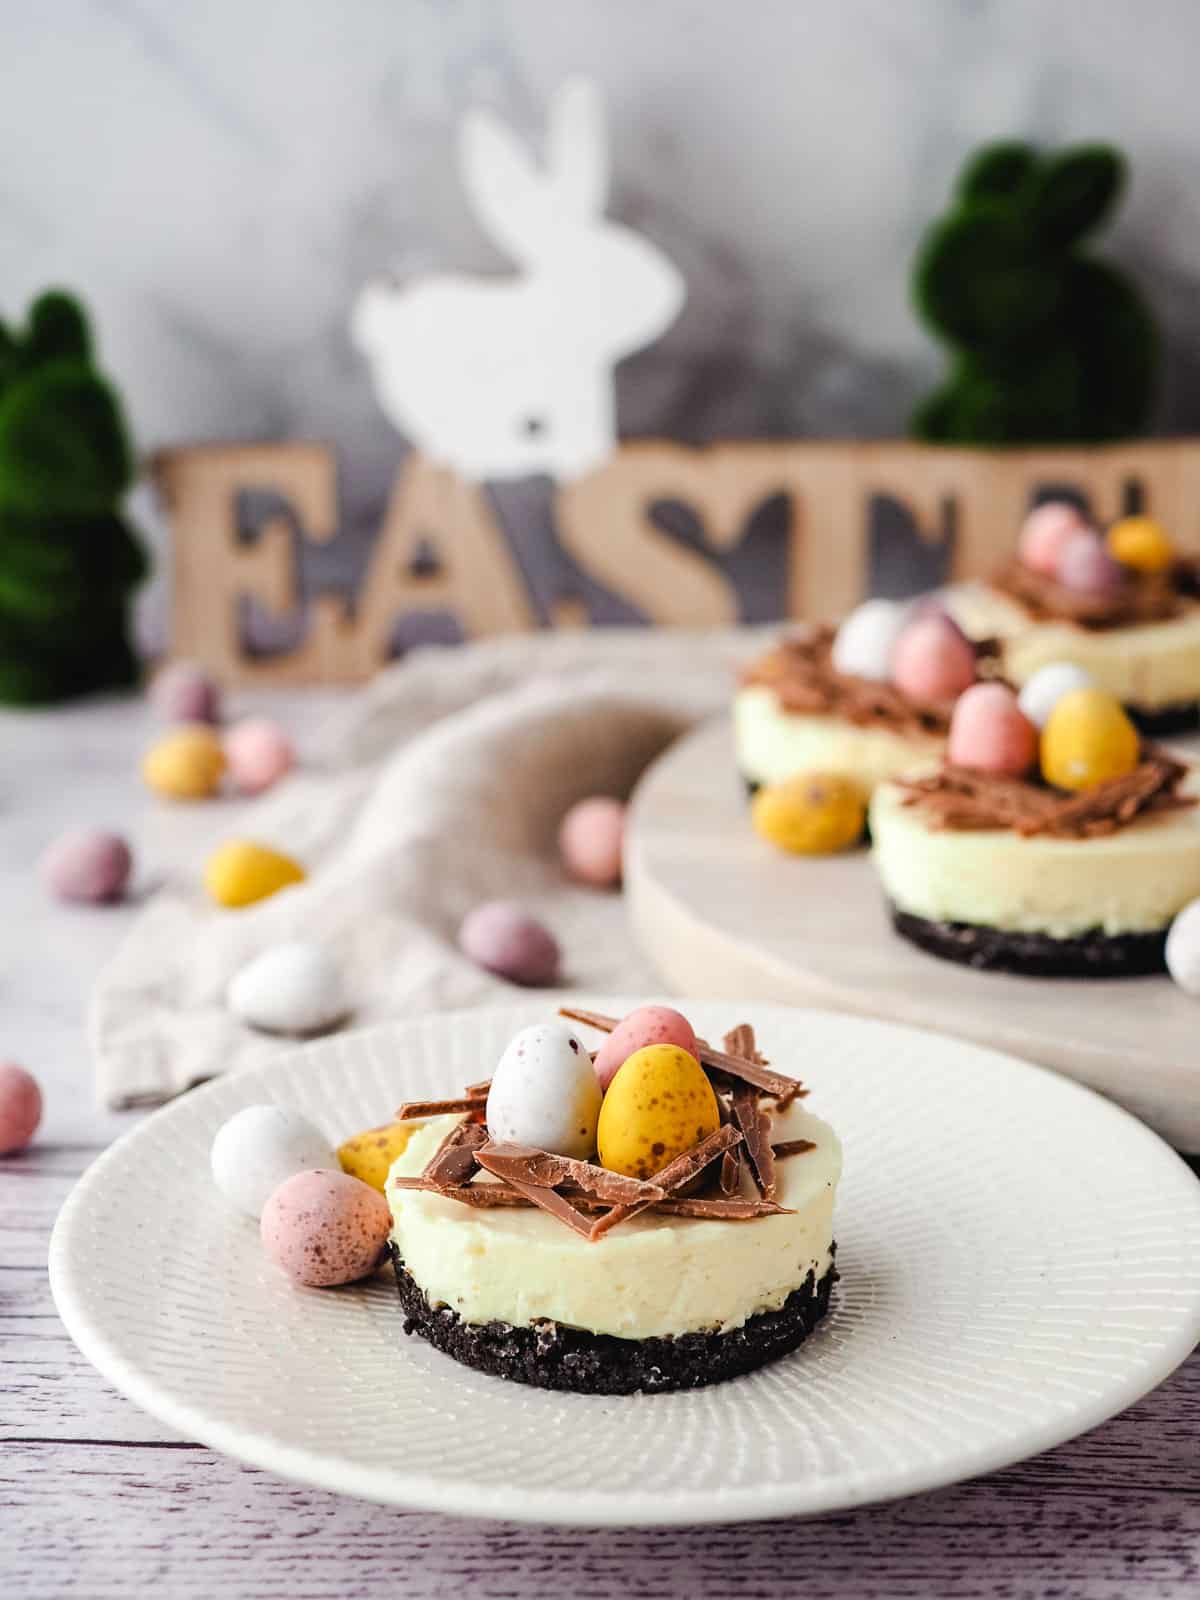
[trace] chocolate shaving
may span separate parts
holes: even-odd
[[[657,1181],[650,1183],[582,1161],[516,1144],[487,1143],[477,1153],[478,1163],[495,1176],[518,1187],[522,1184],[553,1189],[569,1183],[587,1194],[611,1204],[634,1202],[651,1202],[663,1198],[666,1191]]]
[[[746,1220],[769,1215],[792,1214],[788,1209],[769,1199],[698,1197],[669,1197],[654,1208],[665,1214],[713,1220],[735,1221]]]
[[[674,1194],[699,1177],[714,1160],[725,1155],[743,1139],[741,1133],[730,1124],[725,1124],[669,1163],[654,1176],[654,1184],[667,1195]],[[591,1238],[597,1239],[617,1225],[647,1209],[656,1202],[650,1200],[615,1206],[609,1213],[593,1224]]]
[[[730,1055],[748,1060],[759,1065],[768,1065],[766,1059],[757,1048],[755,1030],[750,1023],[740,1023],[724,1035],[722,1043],[724,1051]]]
[[[486,1095],[468,1092],[458,1098],[425,1101],[405,1102],[394,1112],[394,1120],[400,1121],[430,1118],[442,1115],[466,1112],[482,1112],[486,1106]]]
[[[458,1187],[468,1182],[478,1169],[477,1152],[488,1140],[487,1130],[483,1125],[466,1121],[459,1124],[450,1131],[424,1169],[423,1177],[439,1187]]]
[[[919,807],[934,827],[951,831],[1011,830],[1024,837],[1082,839],[1110,835],[1140,817],[1170,813],[1195,806],[1197,798],[1177,792],[1189,769],[1156,747],[1143,744],[1140,765],[1132,772],[1071,795],[1035,780],[995,776],[948,764],[926,777],[896,780],[906,805]]]
[[[1094,632],[1169,619],[1187,610],[1189,589],[1194,580],[1191,564],[1183,560],[1161,573],[1126,572],[1124,582],[1113,591],[1102,594],[1081,592],[1064,587],[1051,577],[1033,570],[1015,559],[991,577],[990,586],[1018,602],[1033,620],[1066,622]]]
[[[527,1183],[515,1177],[510,1177],[506,1180],[509,1186],[536,1206],[554,1216],[585,1238],[590,1238],[591,1223],[579,1208],[553,1188]],[[480,1188],[493,1187],[489,1185]]]
[[[791,1156],[805,1154],[817,1148],[817,1144],[813,1141],[801,1138],[776,1142],[772,1147],[774,1157],[777,1161]]]
[[[732,1112],[734,1123],[742,1132],[753,1175],[764,1200],[774,1200],[776,1192],[776,1177],[773,1151],[770,1139],[771,1117],[760,1108],[758,1097],[749,1085],[739,1085],[734,1091],[732,1099]]]
[[[591,1239],[591,1227],[583,1213],[607,1210],[607,1203],[568,1186],[561,1195],[558,1190],[539,1190],[532,1186],[517,1186],[500,1183],[475,1184],[462,1187],[436,1187],[422,1177],[397,1178],[392,1181],[392,1188],[416,1192],[426,1192],[479,1209],[508,1208],[543,1208],[565,1221],[576,1231]],[[668,1196],[652,1204],[648,1209],[660,1214],[735,1221],[785,1213],[787,1209],[773,1202],[745,1198],[737,1199]],[[546,1200],[562,1202],[571,1215],[566,1216]]]
[[[741,1193],[741,1160],[742,1140],[722,1155],[717,1182],[721,1195],[731,1197]],[[718,1094],[717,1099],[722,1125],[731,1125],[731,1113],[727,1097],[723,1094]]]

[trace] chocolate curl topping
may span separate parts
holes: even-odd
[[[759,1065],[768,1065],[766,1059],[757,1049],[755,1030],[750,1023],[740,1023],[724,1035],[722,1043],[724,1050],[729,1054],[752,1062]]]
[[[516,1144],[488,1143],[478,1151],[477,1158],[481,1166],[494,1175],[517,1186],[524,1184],[542,1188],[555,1188],[571,1183],[584,1193],[612,1204],[632,1202],[652,1202],[664,1198],[666,1190],[657,1183],[649,1183],[582,1161]]]
[[[418,1176],[392,1179],[392,1188],[411,1191],[433,1193],[477,1209],[510,1208],[540,1208],[558,1216],[576,1231],[591,1239],[591,1227],[582,1213],[607,1212],[607,1203],[567,1185],[563,1194],[555,1190],[540,1190],[532,1186],[519,1187],[502,1183],[495,1183],[439,1188]],[[768,1215],[787,1214],[787,1209],[774,1202],[747,1198],[731,1199],[669,1196],[649,1206],[654,1213],[727,1221],[742,1221]],[[553,1203],[561,1201],[561,1209]]]
[[[754,1177],[764,1199],[773,1201],[776,1194],[776,1175],[773,1149],[770,1140],[771,1119],[769,1115],[760,1109],[758,1098],[748,1085],[739,1085],[734,1091],[732,1099],[732,1112],[734,1123],[742,1132]]]
[[[776,1160],[807,1153],[817,1148],[816,1142],[810,1140],[799,1138],[773,1144],[773,1154]]]
[[[733,1147],[741,1143],[742,1135],[734,1126],[726,1124],[676,1158],[654,1176],[654,1184],[669,1195],[684,1187],[701,1174],[713,1161],[727,1153]],[[618,1206],[592,1224],[591,1239],[598,1239],[617,1225],[646,1210],[656,1203],[652,1200],[647,1199]]]
[[[467,1112],[482,1113],[486,1107],[486,1093],[469,1093],[457,1098],[440,1100],[405,1102],[396,1110],[394,1117],[396,1121],[430,1118],[442,1115]]]
[[[422,1176],[436,1187],[456,1187],[466,1184],[478,1169],[477,1152],[488,1140],[487,1128],[478,1123],[462,1122],[450,1131],[426,1166]]]

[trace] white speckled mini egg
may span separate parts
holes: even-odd
[[[838,628],[833,642],[831,659],[834,670],[845,675],[884,681],[890,679],[892,651],[897,640],[912,615],[912,606],[878,598],[866,601],[849,613]]]
[[[509,1042],[493,1074],[487,1104],[487,1128],[492,1140],[522,1144],[584,1160],[594,1153],[602,1091],[586,1048],[568,1026],[556,1021],[526,1027]]]
[[[306,1168],[340,1171],[337,1155],[319,1130],[296,1111],[275,1105],[261,1104],[244,1108],[223,1124],[214,1138],[210,1157],[212,1174],[217,1187],[229,1202],[250,1216],[259,1218],[269,1196],[285,1181]]]
[[[324,946],[300,939],[268,947],[241,969],[227,987],[227,1005],[241,1021],[267,1032],[302,1035],[325,1029],[346,1015],[348,1007],[340,970]]]
[[[1177,914],[1168,932],[1165,954],[1168,971],[1176,983],[1189,994],[1200,997],[1200,898],[1193,901]]]
[[[1058,701],[1075,689],[1093,687],[1093,680],[1084,669],[1070,662],[1051,662],[1034,672],[1021,690],[1018,698],[1020,708],[1027,719],[1040,729],[1044,727]]]

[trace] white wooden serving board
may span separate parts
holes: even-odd
[[[743,997],[827,1007],[921,1025],[995,1047],[1068,1074],[1121,1103],[1182,1150],[1200,1152],[1200,1001],[1186,995],[1164,976],[1122,980],[1047,980],[977,972],[927,955],[893,933],[868,851],[823,858],[787,857],[754,834],[742,783],[735,770],[729,722],[723,718],[694,732],[669,749],[644,775],[632,802],[626,851],[626,896],[635,935],[663,977],[681,995],[697,998]]]

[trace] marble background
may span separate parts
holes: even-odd
[[[965,151],[982,138],[1019,133],[1052,143],[1097,136],[1118,140],[1131,156],[1135,180],[1110,245],[1140,275],[1167,328],[1171,352],[1159,426],[1170,431],[1200,430],[1200,132],[1193,67],[1200,44],[1200,8],[1189,0],[746,0],[181,0],[0,0],[0,43],[7,68],[0,103],[0,309],[9,316],[50,281],[75,286],[96,309],[107,366],[123,386],[140,446],[207,438],[330,437],[340,450],[349,565],[375,525],[401,446],[377,410],[345,327],[348,306],[365,277],[382,268],[502,268],[468,211],[453,166],[453,126],[466,104],[487,100],[536,137],[549,91],[571,69],[591,71],[606,88],[614,131],[614,210],[658,239],[687,273],[691,300],[672,332],[620,372],[621,427],[698,439],[725,434],[895,434],[940,362],[907,307],[906,274],[923,223],[940,208]]]

